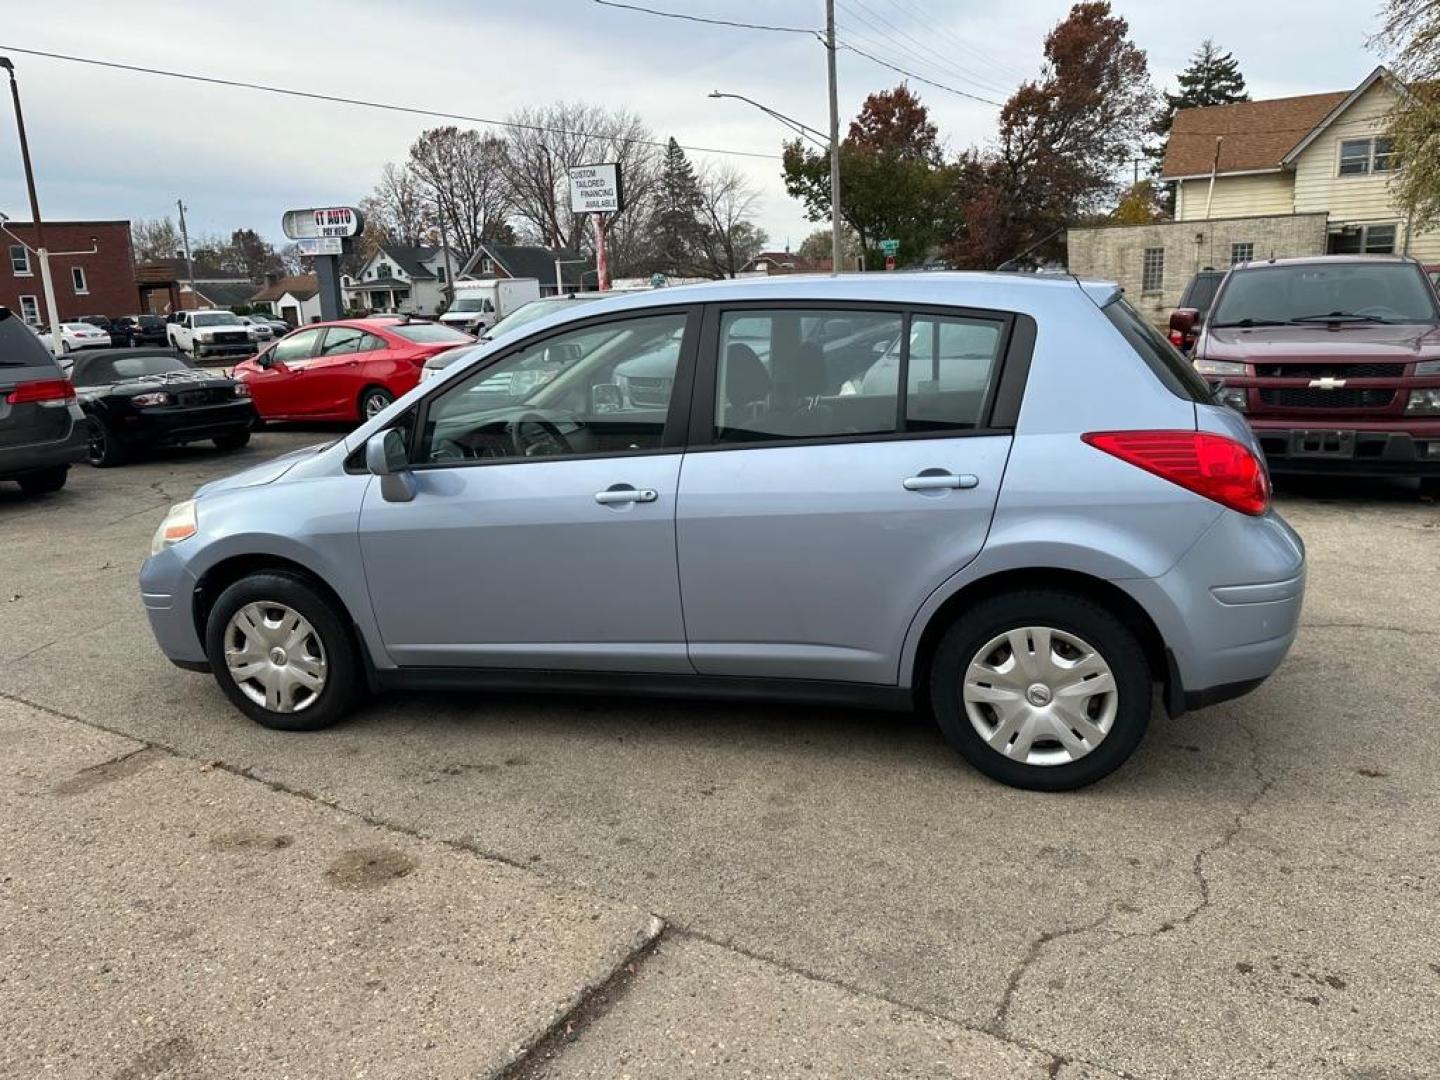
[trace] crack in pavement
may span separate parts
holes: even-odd
[[[1301,621],[1300,629],[1353,629],[1400,633],[1412,636],[1440,636],[1440,630],[1430,630],[1414,627],[1403,627],[1391,625],[1362,622],[1307,622]]]

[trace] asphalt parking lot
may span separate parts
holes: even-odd
[[[1078,793],[1048,796],[1005,789],[975,774],[919,719],[823,708],[761,708],[613,699],[389,695],[330,732],[295,737],[255,727],[229,706],[210,679],[171,668],[151,642],[134,576],[162,512],[205,480],[333,433],[265,431],[238,455],[190,447],[118,470],[76,469],[62,494],[34,501],[0,484],[0,694],[202,762],[211,762],[427,841],[443,841],[659,917],[677,935],[649,961],[657,974],[593,1022],[598,1033],[686,1024],[669,1010],[677,999],[730,994],[729,1015],[746,1017],[744,972],[696,986],[666,968],[688,951],[713,953],[711,971],[758,958],[808,988],[787,1017],[802,1040],[805,1009],[880,1008],[1054,1062],[1050,1075],[1223,1078],[1273,1075],[1388,1080],[1434,1076],[1440,1056],[1440,787],[1440,508],[1403,483],[1318,482],[1282,487],[1277,505],[1307,541],[1311,576],[1301,637],[1279,674],[1252,696],[1173,721],[1158,714],[1136,758],[1103,783]],[[654,1047],[613,1071],[581,1041],[555,1058],[556,1075],[708,1075],[694,1058],[668,1064]],[[932,1075],[896,1042],[896,1061],[851,1075]],[[757,1030],[782,1023],[753,1009]]]

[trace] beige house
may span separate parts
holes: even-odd
[[[1162,324],[1195,270],[1256,259],[1330,253],[1409,253],[1427,262],[1440,262],[1440,231],[1413,232],[1390,194],[1390,178],[1399,166],[1384,135],[1387,114],[1405,89],[1381,66],[1352,90],[1178,111],[1160,177],[1176,184],[1175,220],[1151,225],[1071,229],[1068,236],[1070,271],[1120,281],[1141,309]]]

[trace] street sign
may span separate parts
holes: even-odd
[[[882,239],[880,242],[880,247],[883,253],[887,256],[894,256],[898,254],[900,243],[897,239]]]
[[[359,235],[363,231],[364,220],[360,211],[353,207],[328,207],[286,211],[282,220],[282,227],[285,235],[292,240],[300,240],[326,237],[349,238]]]
[[[896,259],[894,255],[887,255],[885,261],[885,271],[892,271],[896,269]]]
[[[573,213],[618,213],[624,206],[619,163],[603,163],[572,167],[569,173]]]
[[[337,235],[312,238],[304,238],[297,240],[298,253],[302,256],[335,255],[343,254],[343,239]]]

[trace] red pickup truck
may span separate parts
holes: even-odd
[[[1244,263],[1229,271],[1197,335],[1193,359],[1198,372],[1221,383],[1219,398],[1246,415],[1262,444],[1272,473],[1345,473],[1362,476],[1418,476],[1429,490],[1440,484],[1440,306],[1423,266],[1412,259],[1392,256],[1329,256]],[[1181,309],[1171,316],[1172,331],[1194,330],[1197,318]]]

